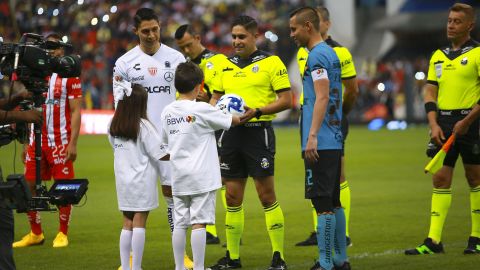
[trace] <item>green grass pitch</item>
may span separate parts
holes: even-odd
[[[423,168],[427,161],[424,153],[428,135],[426,126],[420,126],[401,131],[369,131],[364,128],[352,127],[347,141],[346,156],[347,179],[352,190],[352,205],[350,230],[353,246],[348,249],[353,269],[477,269],[480,264],[480,256],[464,256],[463,251],[470,232],[470,221],[469,192],[460,161],[457,166],[453,188],[453,200],[444,231],[443,241],[445,245],[446,255],[406,257],[402,250],[419,245],[428,233],[430,201],[432,188],[430,176],[423,173]],[[52,241],[58,228],[58,213],[42,213],[43,227],[46,238],[44,246],[14,249],[17,269],[117,269],[119,262],[118,244],[122,218],[117,206],[114,180],[112,151],[105,136],[80,136],[78,150],[78,159],[75,164],[77,178],[89,178],[88,199],[84,207],[74,207],[69,234],[70,246],[62,249],[52,249]],[[298,128],[276,128],[277,141],[276,170],[276,194],[284,212],[286,225],[285,256],[289,269],[309,269],[317,255],[317,247],[294,247],[295,243],[305,238],[313,230],[309,202],[303,198],[304,177],[303,163],[300,158]],[[271,259],[271,249],[266,231],[263,211],[251,181],[247,186],[245,201],[245,229],[241,251],[243,269],[267,269]],[[142,269],[174,269],[173,257],[166,217],[165,203],[161,199],[161,206],[150,214],[147,226],[147,236]],[[13,172],[14,143],[0,148],[0,162],[5,176]],[[15,240],[19,239],[29,230],[26,214],[15,214]],[[205,264],[210,265],[226,253],[220,245],[208,245]],[[218,203],[217,212],[217,225],[222,244],[225,240],[223,207]],[[24,171],[17,150],[16,173]]]

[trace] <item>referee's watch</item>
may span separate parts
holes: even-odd
[[[264,113],[258,108],[256,108],[255,115],[255,116],[258,120],[262,115]]]

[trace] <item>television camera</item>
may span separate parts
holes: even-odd
[[[55,57],[50,54],[50,50],[72,47],[68,43],[45,40],[41,35],[30,33],[25,33],[18,43],[4,43],[0,38],[0,72],[10,78],[12,92],[14,81],[21,81],[27,90],[32,93],[33,104],[29,102],[21,104],[21,110],[35,109],[41,111],[45,100],[43,93],[48,91],[48,82],[47,77],[56,72],[61,77],[79,77],[81,72],[81,61],[79,55],[68,55],[60,57]],[[25,212],[30,210],[41,211],[53,211],[51,205],[61,206],[68,204],[78,204],[88,189],[88,179],[57,180],[48,191],[41,181],[41,133],[42,123],[34,123],[35,149],[36,173],[35,189],[36,195],[32,196],[23,175],[16,174],[8,176],[4,183],[0,168],[0,207],[15,209],[19,212]],[[17,138],[21,143],[25,143],[28,137],[28,130],[25,123],[15,123],[17,124],[0,126],[0,147],[9,143]]]

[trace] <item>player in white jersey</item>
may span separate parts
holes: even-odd
[[[44,93],[45,99],[45,103],[43,106],[43,117],[41,147],[42,145],[41,170],[41,180],[60,179],[70,179],[74,178],[74,172],[73,163],[76,159],[77,153],[76,147],[80,129],[81,118],[82,94],[80,79],[78,77],[68,78],[61,78],[58,74],[54,73],[49,77],[48,92]],[[44,238],[41,223],[40,215],[38,211],[28,211],[27,215],[30,223],[31,231],[19,241],[13,244],[14,248],[24,247],[34,245],[43,244]],[[53,247],[64,247],[68,246],[68,239],[67,235],[71,211],[71,205],[68,205],[59,207],[59,231],[53,242]],[[25,149],[24,153],[25,167],[25,178],[30,187],[32,194],[35,194],[35,145],[32,131],[30,143]],[[64,55],[64,49],[59,44],[58,47],[51,50],[51,54],[55,57],[60,57]],[[60,34],[52,33],[45,38],[53,43],[61,41]]]
[[[146,8],[142,8],[136,11],[134,18],[134,33],[139,37],[139,44],[127,52],[116,61],[114,69],[113,80],[118,80],[123,79],[130,82],[142,85],[148,93],[147,115],[149,119],[154,125],[159,133],[162,129],[160,116],[165,106],[174,101],[176,97],[176,90],[174,86],[174,73],[178,64],[185,61],[184,56],[179,52],[161,43],[160,36],[160,21],[152,9]],[[171,231],[173,231],[173,200],[171,190],[170,161],[159,161],[157,165],[160,176],[162,187],[162,192],[167,203],[167,213]],[[193,266],[190,260],[186,256],[186,267]]]
[[[220,168],[214,131],[222,129],[228,129],[234,124],[238,124],[240,119],[230,114],[226,114],[207,103],[195,101],[203,81],[203,73],[197,65],[192,62],[179,64],[175,74],[175,85],[179,93],[179,99],[165,108],[162,114],[162,141],[168,145],[172,167],[172,189],[175,211],[175,227],[172,238],[172,242],[175,260],[176,270],[183,270],[183,255],[185,251],[186,232],[188,228],[192,226],[191,243],[194,262],[194,270],[203,270],[206,244],[206,224],[215,224],[215,210],[216,190],[221,188],[221,181]]]

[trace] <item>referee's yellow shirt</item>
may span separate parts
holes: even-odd
[[[473,107],[480,99],[480,50],[479,43],[470,39],[459,50],[454,51],[449,47],[436,50],[430,59],[427,80],[428,83],[438,86],[438,90],[437,105],[440,110],[445,110],[468,109]]]
[[[203,89],[207,92],[210,97],[214,88],[218,88],[213,85],[219,80],[215,80],[215,76],[219,75],[221,71],[221,68],[224,62],[227,58],[226,56],[220,53],[216,53],[209,50],[205,49],[198,57],[192,60],[192,62],[196,63],[204,73],[204,82]]]
[[[330,47],[332,47],[340,61],[341,67],[341,76],[342,80],[347,80],[356,77],[356,72],[354,64],[352,55],[347,48],[342,46],[337,42],[328,37],[325,41]],[[299,67],[299,71],[302,78],[305,70],[306,64],[308,57],[308,51],[305,47],[300,47],[297,53],[297,62]],[[299,102],[303,105],[303,91],[302,91]],[[342,84],[342,96],[344,87]]]
[[[244,99],[246,105],[251,108],[260,108],[272,103],[277,100],[277,93],[290,90],[290,83],[286,67],[278,56],[272,55],[263,51],[257,50],[248,59],[243,59],[237,56],[229,57],[223,66],[220,76],[218,76],[218,84],[216,84],[215,92],[223,94],[229,94],[231,93],[239,95]],[[259,119],[253,118],[248,122],[266,121],[270,121],[274,119],[276,115],[262,115]]]

